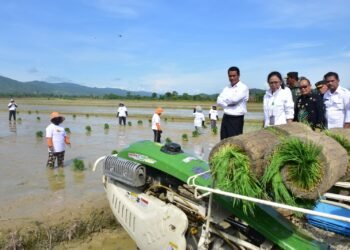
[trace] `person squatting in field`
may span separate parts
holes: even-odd
[[[54,168],[56,159],[57,159],[57,167],[64,167],[65,146],[66,144],[70,146],[70,140],[65,131],[64,127],[59,125],[66,119],[57,112],[52,112],[50,116],[51,123],[46,129],[46,136],[48,148],[48,156],[47,167]]]

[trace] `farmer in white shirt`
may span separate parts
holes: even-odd
[[[9,113],[9,121],[11,121],[12,116],[15,122],[16,120],[16,109],[18,106],[15,101],[15,100],[11,98],[9,105],[8,103]]]
[[[222,121],[220,135],[221,140],[222,140],[228,137],[235,136],[243,133],[244,120],[244,116],[247,112],[247,102],[249,98],[249,88],[245,84],[240,81],[240,71],[238,67],[230,67],[228,70],[228,74],[230,85],[224,88],[218,97],[217,102],[224,110],[223,120]]]
[[[201,132],[201,129],[204,123],[205,119],[205,117],[202,110],[201,106],[196,106],[196,109],[195,107],[193,115],[194,117],[194,125],[195,129],[197,132]]]
[[[284,87],[284,83],[281,74],[275,71],[269,74],[267,79],[270,89],[266,91],[263,101],[264,117],[264,128],[269,126],[286,124],[292,122],[294,115],[294,104],[291,91],[288,87]]]
[[[154,142],[156,142],[160,143],[161,141],[161,136],[162,130],[160,124],[160,116],[163,112],[163,109],[161,108],[157,108],[152,118],[152,128],[154,135]]]
[[[216,123],[218,119],[218,114],[217,107],[214,105],[213,105],[210,110],[209,113],[209,117],[211,124],[211,129],[217,128],[216,127]]]
[[[119,106],[117,113],[117,115],[115,116],[119,117],[119,125],[122,125],[122,123],[125,127],[126,123],[126,118],[128,114],[126,106],[122,103],[120,103]]]
[[[327,127],[328,129],[333,128],[350,128],[350,91],[340,86],[339,85],[339,77],[337,73],[333,72],[329,72],[324,76],[324,80],[327,82],[328,90],[324,95],[323,98],[325,104],[326,110],[326,115]]]

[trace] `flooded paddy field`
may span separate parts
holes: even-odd
[[[102,112],[112,107],[100,105],[93,106],[83,105],[65,105],[61,106],[27,103],[16,100],[19,106],[16,123],[8,121],[8,113],[6,109],[0,110],[0,165],[1,169],[0,182],[0,246],[9,246],[10,242],[19,246],[23,245],[24,237],[20,238],[21,233],[28,230],[27,237],[46,243],[44,248],[65,249],[102,249],[128,249],[132,249],[133,243],[116,222],[108,206],[101,180],[102,171],[92,172],[91,168],[95,160],[101,156],[111,154],[112,150],[120,150],[132,143],[141,140],[153,140],[153,134],[149,121],[153,113],[153,107],[146,107],[142,109],[134,107],[140,113],[126,120],[132,122],[131,126],[119,126],[114,115]],[[162,122],[163,131],[162,138],[163,143],[167,137],[181,145],[184,151],[206,160],[211,149],[219,140],[219,135],[214,135],[209,128],[203,130],[203,134],[196,138],[192,137],[193,125],[192,117],[184,120],[170,119]],[[49,122],[50,112],[55,110],[62,113],[66,119],[62,125],[70,129],[72,146],[66,148],[65,167],[56,169],[47,169],[45,165],[47,160],[47,147],[45,138],[45,129]],[[75,158],[83,161],[86,168],[83,172],[72,171],[72,163]],[[262,123],[252,123],[246,122],[245,131],[260,129]],[[36,138],[37,131],[43,131],[44,138]],[[183,133],[188,135],[189,141],[185,142],[181,140]],[[85,126],[92,126],[91,134],[85,131]],[[58,244],[57,239],[65,240],[72,239],[69,243],[65,242]],[[7,100],[1,100],[1,106],[6,108]],[[104,123],[109,124],[109,129],[104,129]],[[192,113],[189,107],[186,112]],[[182,116],[182,110],[177,116]],[[137,124],[140,119],[143,124]],[[59,237],[59,232],[65,236]],[[169,109],[165,111],[174,112]]]

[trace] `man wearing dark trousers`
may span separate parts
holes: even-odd
[[[230,82],[229,86],[225,87],[218,97],[216,102],[223,108],[224,112],[223,118],[221,126],[220,136],[221,140],[229,137],[238,135],[243,133],[244,120],[244,116],[247,111],[247,102],[249,98],[249,89],[244,83],[240,81],[240,71],[238,67],[230,67],[228,70],[228,77]]]

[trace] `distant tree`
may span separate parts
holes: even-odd
[[[153,98],[151,99],[156,99],[157,97],[157,93],[153,92],[151,97]]]

